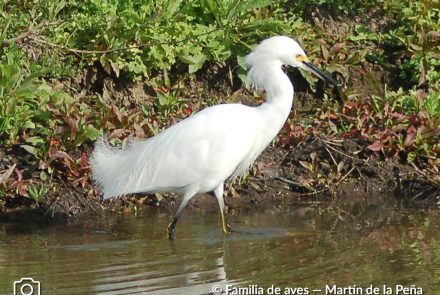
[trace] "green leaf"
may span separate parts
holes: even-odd
[[[159,105],[164,106],[168,104],[168,97],[165,95],[161,93],[157,93],[157,98],[159,102]]]
[[[22,127],[24,129],[35,129],[35,124],[31,121],[29,120],[25,122]]]
[[[268,6],[274,1],[266,0],[259,0],[247,1],[235,0],[237,1],[232,1],[228,8],[228,13],[227,18],[230,19],[240,14],[248,11],[252,11],[256,9],[263,8]]]
[[[349,72],[347,67],[343,65],[334,63],[336,64],[334,64],[328,65],[326,68],[327,71],[332,72],[338,72],[342,74],[343,76],[343,77],[347,78],[349,76]]]
[[[40,137],[34,136],[35,137],[30,137],[26,139],[26,142],[30,143],[35,146],[39,144],[44,144],[45,142],[45,140],[44,139]]]
[[[35,147],[27,145],[21,145],[21,147],[31,154],[35,156],[36,157],[37,157],[38,151]]]
[[[203,65],[207,59],[207,58],[204,54],[200,53],[201,54],[193,55],[184,55],[180,57],[182,61],[188,64],[189,64],[189,73],[193,73],[200,69]]]
[[[88,126],[87,128],[86,126],[85,133],[86,135],[89,140],[95,140],[100,136],[101,132],[99,130],[92,126]]]
[[[51,119],[52,117],[52,112],[48,111],[38,110],[35,112],[35,117],[43,121],[47,121]]]
[[[237,62],[239,66],[243,69],[247,69],[247,65],[245,61],[245,56],[237,56]]]
[[[413,152],[410,152],[407,157],[407,161],[410,163],[414,162],[414,161],[417,157],[417,153]]]
[[[164,6],[163,12],[162,13],[162,17],[169,18],[173,17],[178,11],[182,2],[182,0],[170,0],[172,1],[168,1]]]
[[[241,12],[245,11],[246,10],[252,10],[269,6],[273,1],[269,0],[254,0],[252,1],[240,1],[241,3],[240,8]]]
[[[47,180],[48,175],[47,174],[45,171],[41,171],[40,174],[40,179],[43,181]]]

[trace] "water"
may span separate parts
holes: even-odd
[[[302,288],[305,294],[326,294],[326,286],[351,287],[360,286],[364,295],[370,284],[383,290],[383,284],[395,291],[396,285],[422,287],[424,294],[440,294],[440,214],[435,211],[412,211],[398,210],[389,205],[340,207],[331,203],[318,206],[296,206],[286,205],[264,210],[260,209],[245,208],[230,214],[230,222],[239,232],[226,236],[222,235],[218,213],[215,209],[197,210],[187,210],[177,228],[176,239],[173,243],[165,239],[164,231],[171,217],[169,212],[156,212],[116,215],[99,218],[76,219],[68,223],[55,225],[19,224],[0,224],[0,294],[12,294],[13,282],[23,277],[30,277],[41,282],[41,294],[199,294],[212,293],[214,288],[228,289],[232,293],[234,287],[243,287],[254,294],[270,288],[280,288],[282,293],[295,290],[286,288]],[[30,286],[25,286],[24,293],[30,294]],[[402,292],[398,294],[417,294]]]

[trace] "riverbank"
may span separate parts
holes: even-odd
[[[262,39],[275,34],[294,36],[306,50],[311,61],[317,66],[328,71],[339,82],[340,90],[322,84],[307,73],[291,70],[287,72],[295,87],[294,109],[279,135],[240,182],[227,187],[226,201],[232,209],[244,203],[259,206],[271,206],[288,199],[290,203],[340,200],[351,202],[389,199],[408,207],[437,208],[439,201],[440,173],[440,123],[438,10],[432,1],[414,1],[403,10],[401,1],[359,3],[355,5],[349,1],[344,6],[329,0],[292,5],[288,2],[250,4],[236,7],[236,12],[214,7],[199,7],[197,2],[180,3],[176,9],[161,1],[161,15],[144,24],[141,19],[158,8],[148,4],[141,10],[134,6],[113,4],[64,2],[53,11],[41,8],[42,15],[36,16],[29,13],[29,7],[47,4],[29,2],[28,6],[11,3],[4,4],[0,24],[5,28],[0,49],[0,220],[60,220],[82,215],[161,208],[174,211],[179,202],[173,194],[115,199],[102,202],[100,193],[92,183],[88,161],[94,143],[103,133],[115,146],[126,142],[131,138],[148,138],[188,116],[208,106],[225,103],[261,104],[265,95],[245,87],[245,68],[242,58]],[[198,206],[197,198],[190,206]]]

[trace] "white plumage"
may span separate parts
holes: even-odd
[[[152,193],[172,191],[179,192],[184,195],[182,203],[168,229],[169,239],[174,238],[174,228],[187,202],[197,193],[214,192],[219,202],[224,232],[230,231],[223,214],[224,207],[223,192],[224,182],[229,178],[240,176],[255,160],[273,139],[282,127],[289,115],[293,99],[293,87],[289,79],[282,70],[282,65],[285,64],[309,70],[334,84],[334,81],[308,62],[304,52],[294,40],[287,37],[277,36],[263,41],[245,58],[249,67],[248,78],[254,86],[263,88],[267,95],[266,102],[257,107],[251,107],[240,104],[224,104],[207,108],[170,127],[161,133],[146,140],[132,142],[125,148],[110,147],[104,139],[97,141],[90,162],[94,179],[106,198],[134,193]]]

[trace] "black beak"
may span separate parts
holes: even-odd
[[[303,61],[303,63],[308,70],[316,75],[323,80],[337,87],[338,87],[337,81],[332,77],[331,77],[329,73],[323,71],[317,67],[312,63],[308,61]]]

